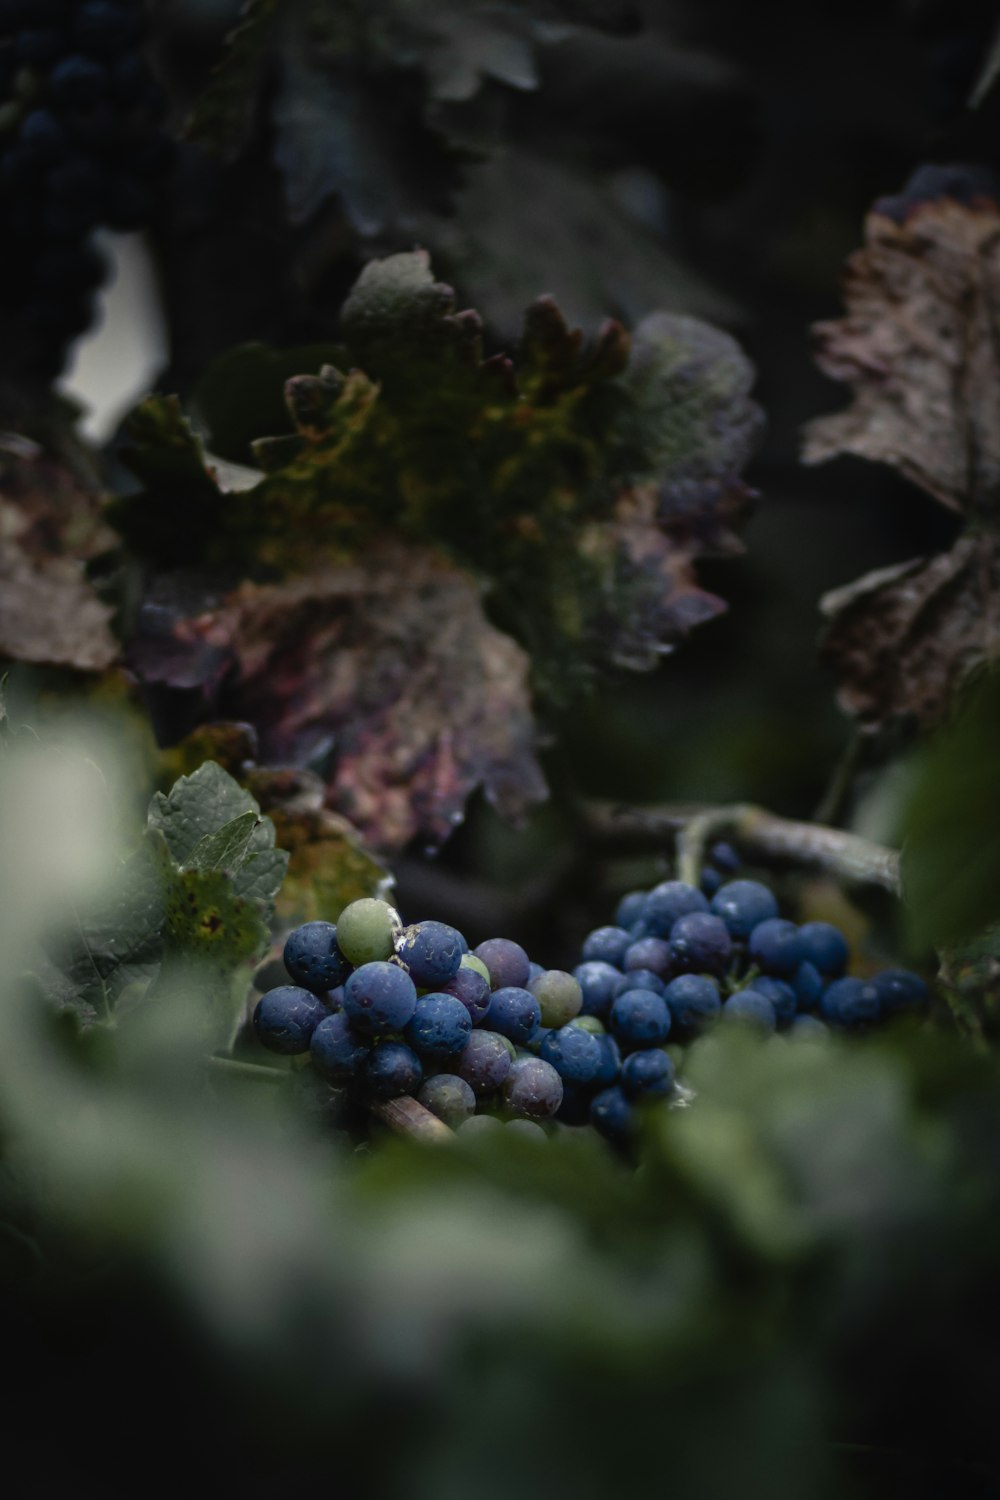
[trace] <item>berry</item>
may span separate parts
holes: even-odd
[[[519,1117],[536,1120],[554,1117],[562,1104],[564,1091],[562,1080],[556,1068],[542,1058],[524,1057],[514,1062],[502,1087],[501,1094],[506,1111]]]
[[[465,951],[464,939],[456,929],[442,922],[428,921],[406,927],[396,942],[396,955],[407,969],[418,987],[436,988],[453,978],[458,971]]]
[[[569,1025],[548,1032],[542,1043],[540,1050],[541,1059],[552,1066],[561,1078],[571,1083],[584,1084],[594,1082],[602,1066],[603,1054],[597,1038],[581,1028]]]
[[[326,1015],[313,1030],[309,1045],[310,1059],[317,1073],[327,1081],[336,1084],[346,1083],[357,1074],[371,1052],[372,1042],[356,1032],[343,1012]]]
[[[827,922],[817,921],[803,924],[799,929],[804,961],[813,964],[822,976],[838,978],[845,972],[849,957],[849,949],[846,937],[838,928]]]
[[[505,1129],[517,1135],[543,1141],[547,1141],[546,1133],[540,1124],[533,1120],[526,1118],[518,1117],[505,1122]]]
[[[341,913],[337,923],[338,941],[341,950],[352,964],[359,965],[388,960],[394,954],[395,940],[401,928],[398,913],[386,902],[373,898],[363,898],[349,904]]]
[[[318,993],[323,993],[343,984],[350,971],[350,965],[338,945],[336,925],[323,921],[312,921],[295,929],[289,935],[284,946],[283,959],[286,970],[295,982]]]
[[[724,876],[718,871],[710,867],[705,867],[701,874],[698,887],[709,900],[716,894],[723,884]]]
[[[541,1012],[538,1000],[529,990],[515,986],[507,986],[493,992],[486,1018],[489,1027],[514,1042],[524,1045],[540,1025]]]
[[[106,0],[88,0],[79,9],[74,22],[74,30],[77,42],[83,52],[96,57],[114,57],[130,51],[142,37],[144,18],[141,9],[110,3]]]
[[[875,984],[867,983],[858,978],[848,977],[833,981],[826,990],[820,1002],[820,1016],[832,1025],[848,1029],[858,1028],[875,1023],[879,1018],[882,1006],[879,992]]]
[[[735,880],[723,885],[713,898],[711,904],[711,911],[724,922],[733,939],[746,939],[757,925],[778,915],[778,904],[772,892],[760,882],[745,880]]]
[[[625,953],[633,941],[633,934],[620,927],[606,926],[594,930],[586,937],[580,951],[583,961],[602,961],[619,968],[623,965]]]
[[[751,959],[765,973],[781,977],[791,977],[803,961],[803,947],[797,926],[793,923],[779,918],[771,918],[757,924],[751,932],[748,942],[748,952]]]
[[[705,975],[683,974],[672,980],[665,988],[664,996],[671,1013],[672,1025],[681,1035],[689,1036],[695,1035],[720,1015],[721,1001],[719,987],[715,980]]]
[[[441,1058],[461,1052],[466,1045],[472,1029],[472,1021],[468,1011],[459,998],[447,994],[433,992],[417,998],[414,1012],[405,1029],[406,1040],[419,1055],[431,1058]]]
[[[732,955],[732,940],[725,924],[719,917],[706,913],[693,913],[680,918],[671,930],[670,945],[671,962],[675,971],[720,974],[725,972]]]
[[[511,939],[495,938],[487,940],[476,947],[474,953],[485,965],[490,977],[491,988],[524,987],[530,978],[530,961],[524,949]]]
[[[465,965],[464,959],[458,971],[449,981],[439,987],[442,993],[452,995],[462,1002],[469,1014],[473,1025],[479,1024],[485,1016],[489,1006],[491,994],[489,980],[475,968]]]
[[[669,942],[663,938],[651,937],[643,937],[633,942],[626,951],[624,957],[624,970],[648,970],[663,978],[669,974],[671,965],[671,951]]]
[[[87,56],[71,56],[59,62],[48,76],[48,92],[52,102],[60,109],[87,107],[97,102],[107,92],[111,81],[105,67]]]
[[[413,1015],[416,1007],[416,989],[411,978],[402,967],[388,962],[374,961],[361,966],[350,975],[344,986],[343,1008],[357,1028],[368,1035],[382,1035],[403,1030]]]
[[[477,1095],[489,1094],[500,1088],[510,1072],[513,1060],[506,1044],[506,1039],[494,1031],[479,1029],[473,1031],[466,1046],[455,1065],[455,1073],[469,1084]]]
[[[600,1134],[613,1141],[619,1142],[627,1139],[634,1132],[634,1116],[632,1108],[623,1090],[616,1085],[597,1094],[590,1104],[589,1117],[593,1126]]]
[[[417,1101],[453,1129],[475,1113],[476,1096],[469,1084],[463,1079],[454,1074],[440,1073],[424,1081],[417,1095]]]
[[[363,1079],[370,1090],[376,1097],[388,1099],[415,1092],[422,1081],[422,1067],[415,1053],[406,1044],[393,1040],[384,1040],[376,1043],[363,1070]]]
[[[798,1010],[798,998],[795,989],[786,982],[764,975],[760,975],[748,983],[743,993],[751,992],[762,995],[770,1001],[773,1007],[776,1020],[779,1025],[790,1024]]]
[[[632,891],[623,896],[619,902],[614,915],[614,924],[619,928],[630,930],[636,923],[642,919],[647,898],[646,893],[642,891]]]
[[[613,1036],[606,1034],[595,1036],[602,1053],[600,1066],[593,1080],[594,1084],[602,1088],[613,1084],[618,1078],[622,1064],[621,1052],[617,1042]]]
[[[922,1007],[927,1003],[929,996],[927,986],[921,978],[912,972],[900,969],[886,970],[874,978],[874,986],[878,994],[883,1012],[888,1016],[903,1010]]]
[[[723,874],[733,875],[740,869],[742,861],[735,849],[728,842],[720,841],[713,844],[708,852],[708,861],[712,867]]]
[[[670,1013],[666,1002],[661,995],[644,989],[628,991],[617,997],[612,1006],[610,1020],[612,1030],[619,1043],[628,1049],[656,1045],[665,1041],[670,1031],[671,1023]]]
[[[632,1053],[623,1063],[621,1071],[621,1086],[625,1094],[632,1099],[643,1097],[664,1097],[672,1092],[675,1081],[675,1067],[669,1055],[659,1047]]]
[[[668,881],[658,885],[650,891],[642,917],[646,935],[668,938],[675,923],[685,915],[707,912],[709,908],[707,898],[694,887],[682,881]]]
[[[560,970],[543,971],[539,976],[529,981],[528,987],[538,1002],[540,1009],[540,1025],[547,1027],[558,1027],[566,1024],[580,1014],[583,1001],[581,985],[573,975]]]
[[[815,1010],[821,999],[825,986],[824,978],[818,968],[810,960],[799,965],[792,978],[791,984],[796,996],[798,1010],[803,1012]]]
[[[650,970],[636,969],[617,976],[613,991],[613,998],[628,991],[642,989],[649,990],[657,994],[665,993],[665,981]]]
[[[582,996],[581,1014],[607,1017],[615,992],[615,987],[622,977],[620,971],[613,966],[603,961],[590,961],[579,964],[573,971],[573,975],[580,985]]]
[[[808,1014],[797,1016],[789,1028],[788,1036],[797,1040],[810,1041],[822,1041],[829,1037],[830,1033],[827,1025],[817,1017]]]
[[[328,1009],[316,995],[304,988],[289,985],[270,990],[258,1001],[253,1014],[253,1029],[259,1041],[270,1050],[283,1055],[297,1055],[309,1050],[311,1036],[321,1021],[329,1015]]]
[[[777,1024],[777,1020],[773,1003],[763,994],[749,988],[738,992],[729,998],[722,1006],[722,1018],[728,1021],[737,1021],[744,1024],[750,1024],[768,1032],[775,1032]]]

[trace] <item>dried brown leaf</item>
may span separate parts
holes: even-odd
[[[817,325],[818,363],[825,373],[854,387],[854,402],[845,411],[814,421],[807,430],[804,459],[815,464],[845,453],[887,463],[954,510],[992,509],[1000,495],[1000,341],[997,336],[1000,307],[1000,206],[982,196],[965,203],[947,196],[913,203],[898,213],[872,211],[865,225],[865,244],[848,262],[845,285],[846,317]]]

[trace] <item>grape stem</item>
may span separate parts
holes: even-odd
[[[853,833],[819,824],[790,820],[748,803],[704,811],[691,818],[677,834],[678,878],[697,886],[707,846],[723,834],[734,840],[747,855],[810,866],[847,882],[878,886],[896,896],[901,895],[900,861],[898,852]]]
[[[398,1098],[381,1101],[374,1101],[369,1105],[370,1113],[397,1133],[421,1142],[438,1143],[453,1139],[453,1132],[445,1123],[408,1095]]]

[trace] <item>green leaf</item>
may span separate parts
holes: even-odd
[[[250,130],[257,90],[265,68],[278,14],[277,0],[246,0],[240,22],[227,39],[227,49],[209,84],[188,120],[185,132],[188,138],[225,156],[234,156],[246,142]]]
[[[249,812],[256,818],[260,812],[253,798],[215,761],[207,761],[190,775],[180,777],[167,794],[157,793],[151,801],[148,818],[148,827],[163,834],[171,858],[180,866],[189,865],[202,841],[215,836],[233,820],[239,820]]]
[[[1000,672],[995,670],[972,684],[954,721],[931,740],[918,759],[914,787],[903,825],[902,878],[910,925],[915,941],[940,945],[959,944],[1000,919]]]
[[[251,809],[229,821],[215,832],[204,835],[184,861],[184,868],[198,870],[217,870],[229,876],[236,874],[248,859],[252,838],[261,821],[259,815]]]

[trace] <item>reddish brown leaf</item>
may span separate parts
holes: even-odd
[[[271,585],[244,584],[192,617],[185,580],[162,580],[153,609],[143,608],[131,661],[144,678],[184,686],[201,685],[210,704],[229,717],[249,719],[259,731],[262,758],[270,764],[304,765],[327,757],[330,762],[328,801],[348,817],[369,843],[382,850],[397,849],[416,836],[439,842],[452,830],[477,785],[505,815],[516,817],[545,793],[535,754],[535,733],[530,710],[527,657],[515,643],[488,624],[472,579],[429,550],[385,545],[351,567],[329,568]]]
[[[84,671],[102,671],[118,657],[118,646],[111,629],[112,610],[100,600],[86,577],[86,562],[115,544],[115,537],[100,520],[98,498],[84,487],[66,467],[44,456],[33,444],[17,439],[5,439],[0,456],[0,656],[14,660],[69,667]]]
[[[846,317],[817,326],[819,365],[827,374],[854,387],[854,403],[843,412],[817,420],[808,429],[803,458],[813,464],[847,453],[890,464],[955,511],[994,506],[1000,487],[1000,342],[996,339],[1000,299],[1000,207],[983,196],[965,203],[941,197],[916,204],[906,213],[872,212],[866,221],[864,246],[848,262],[845,287]]]
[[[824,598],[821,608],[831,621],[821,652],[840,678],[839,702],[868,728],[878,729],[894,721],[908,721],[926,729],[945,715],[956,689],[969,671],[1000,650],[1000,545],[988,536],[967,534],[947,553],[874,572]]]

